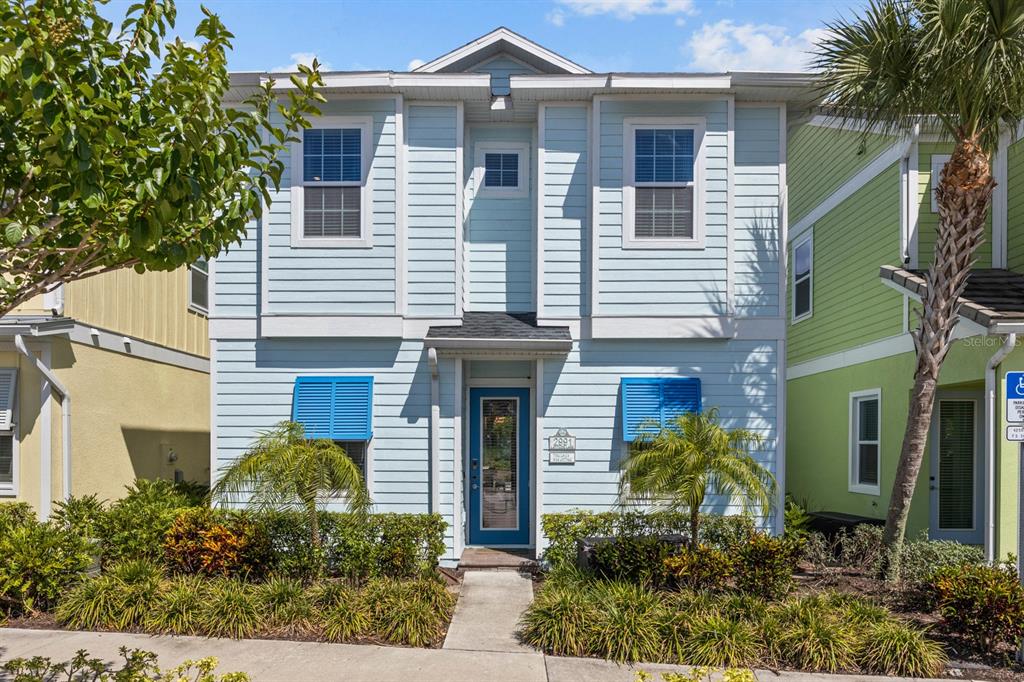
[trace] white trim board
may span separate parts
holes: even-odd
[[[859,435],[859,421],[855,406],[860,399],[874,399],[878,402],[877,431],[875,442],[877,448],[876,461],[876,475],[881,479],[882,441],[882,424],[884,412],[882,410],[882,391],[880,387],[850,392],[848,398],[849,419],[848,424],[848,492],[876,496],[880,495],[880,487],[879,482],[873,485],[857,482],[855,470],[859,457],[859,452],[855,452],[861,443]]]
[[[210,372],[210,363],[209,359],[100,328],[76,322],[69,334],[69,338],[73,342],[111,352],[206,373]]]
[[[889,147],[844,183],[823,201],[812,209],[791,227],[789,233],[789,240],[792,242],[815,223],[834,209],[886,169],[906,156],[913,142],[912,138],[908,137]]]

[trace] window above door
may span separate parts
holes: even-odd
[[[527,143],[504,142],[489,142],[478,142],[475,146],[475,160],[474,183],[477,196],[482,198],[513,199],[528,197],[530,192],[530,147]]]

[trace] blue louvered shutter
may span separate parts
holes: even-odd
[[[294,389],[292,419],[305,425],[306,435],[310,438],[325,438],[333,440],[364,441],[372,439],[372,405],[373,377],[333,377],[311,376],[296,378]]]
[[[647,428],[663,428],[669,424],[674,417],[687,412],[696,412],[701,410],[701,386],[699,378],[622,378],[621,383],[623,423],[623,437],[626,442],[633,442]]]

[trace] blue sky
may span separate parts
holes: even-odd
[[[461,0],[206,0],[205,5],[220,15],[236,38],[229,66],[234,70],[274,70],[316,57],[332,70],[406,70],[418,60],[430,60],[502,24],[595,71],[662,71],[795,70],[806,64],[806,52],[820,35],[823,23],[849,13],[852,3],[824,0]],[[188,39],[201,17],[198,1],[178,0],[177,33]],[[115,0],[104,11],[109,16],[123,14],[129,2]]]

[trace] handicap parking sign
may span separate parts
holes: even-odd
[[[1013,423],[1024,422],[1024,371],[1014,371],[1006,373],[1006,418],[1008,422]]]

